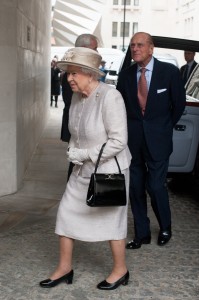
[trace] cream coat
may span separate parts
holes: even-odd
[[[66,189],[59,206],[55,231],[58,235],[68,237],[79,240],[92,242],[96,241],[113,240],[120,240],[126,238],[127,232],[127,219],[129,186],[129,168],[131,157],[127,145],[127,128],[126,113],[123,100],[120,93],[115,89],[101,82],[99,85],[88,98],[84,98],[78,93],[74,93],[70,109],[69,118],[70,119],[69,126],[71,137],[69,147],[74,147],[88,149],[90,160],[84,162],[83,166],[75,166],[67,184]],[[119,172],[114,157],[116,154],[122,171],[125,175],[127,202],[127,206],[103,207],[90,207],[86,205],[86,198],[91,174],[94,170],[95,164],[101,147],[104,142],[107,142],[103,155],[102,162],[98,171],[108,173]]]
[[[81,174],[82,177],[89,177],[94,170],[95,164],[102,144],[106,142],[98,172],[118,172],[118,168],[115,161],[114,156],[117,157],[121,170],[127,169],[130,165],[131,157],[127,144],[127,122],[126,111],[123,99],[120,93],[115,89],[102,82],[99,85],[88,98],[82,98],[81,93],[74,93],[72,99],[69,115],[69,129],[71,133],[71,139],[69,143],[69,147],[74,147],[82,149],[88,149],[90,160],[84,162],[83,166],[76,165],[73,171],[77,174]]]

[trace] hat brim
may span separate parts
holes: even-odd
[[[70,66],[75,66],[83,68],[94,72],[101,76],[105,76],[106,74],[100,70],[99,69],[86,66],[85,66],[81,64],[72,62],[64,61],[58,61],[57,63],[57,67],[64,71],[67,71],[67,67]]]

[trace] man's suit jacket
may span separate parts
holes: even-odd
[[[198,62],[194,61],[191,67],[188,76],[189,74],[188,78],[184,78],[185,70],[185,69],[187,65],[188,64],[183,65],[180,69],[180,72],[183,79],[184,84],[186,84],[186,83],[188,80],[192,72],[197,64],[197,63]]]
[[[142,115],[137,96],[137,64],[135,64],[121,72],[118,79],[117,89],[121,92],[125,102],[127,112],[128,132],[128,143],[132,156],[135,157],[138,153],[144,137],[145,137],[146,144],[153,160],[158,161],[168,159],[168,158],[172,151],[172,142],[173,128],[180,118],[184,109],[186,101],[185,91],[179,70],[172,64],[161,62],[154,58],[154,64],[144,116]]]

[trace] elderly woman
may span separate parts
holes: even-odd
[[[99,82],[99,78],[104,75],[99,69],[101,61],[101,57],[97,52],[90,49],[79,47],[68,50],[65,61],[58,62],[58,67],[63,70],[67,71],[67,79],[72,89],[73,93],[69,116],[69,128],[71,135],[68,152],[67,151],[68,160],[75,164],[73,171],[68,182],[58,210],[55,233],[59,235],[60,243],[60,257],[58,267],[49,278],[40,282],[40,287],[53,287],[61,282],[72,283],[73,277],[72,256],[74,240],[78,240],[92,242],[109,240],[113,261],[113,267],[111,273],[107,278],[97,285],[97,289],[110,290],[114,289],[119,286],[128,284],[129,276],[125,260],[125,240],[127,233],[127,206],[107,207],[90,207],[86,205],[86,199],[91,173],[93,173],[100,149],[102,144],[106,143],[100,162],[98,169],[98,173],[118,173],[118,168],[114,158],[116,156],[122,171],[125,175],[126,181],[127,196],[128,198],[129,178],[129,168],[131,157],[127,145],[127,126],[125,106],[121,94],[115,89],[102,82]]]

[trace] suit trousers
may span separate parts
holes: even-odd
[[[132,158],[132,162],[130,168],[130,195],[131,207],[134,219],[135,234],[135,238],[141,239],[151,235],[150,226],[150,221],[147,214],[147,191],[150,197],[152,208],[159,224],[160,230],[169,230],[171,227],[171,214],[169,202],[168,192],[166,184],[166,180],[167,176],[169,159],[161,161],[153,161],[144,142],[138,155]]]

